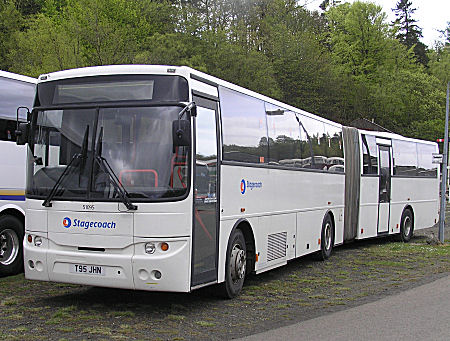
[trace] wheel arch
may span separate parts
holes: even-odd
[[[234,225],[230,233],[229,238],[233,235],[234,231],[237,229],[241,230],[244,236],[246,245],[247,253],[247,269],[249,269],[248,273],[254,272],[255,268],[256,258],[255,254],[256,248],[255,238],[254,236],[253,229],[247,219],[241,218]]]
[[[23,224],[25,224],[25,212],[21,207],[14,205],[5,205],[0,208],[0,216],[9,215],[13,216],[19,219],[22,223]]]
[[[403,214],[406,210],[409,210],[411,212],[412,216],[412,227],[414,230],[415,216],[413,207],[409,204],[408,204],[406,205],[405,206],[402,211],[402,216],[401,214],[400,221]]]

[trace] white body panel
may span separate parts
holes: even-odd
[[[378,208],[378,201],[379,177],[366,177],[362,176],[361,179],[360,204],[359,223],[359,227],[357,231],[357,239],[361,239],[366,238],[373,237],[377,236]]]
[[[399,231],[398,225],[400,221],[403,210],[406,206],[412,206],[414,217],[414,230],[426,228],[432,226],[437,222],[439,206],[439,183],[438,179],[430,178],[420,178],[412,179],[406,178],[392,177],[392,193],[390,222],[390,233]]]
[[[380,203],[378,209],[379,210],[378,215],[378,233],[385,233],[389,231],[389,219],[390,203]]]
[[[0,140],[0,213],[7,209],[12,209],[25,215],[25,187],[26,165],[26,146],[20,146],[16,145],[15,141],[4,141]],[[12,109],[21,106],[29,105],[33,99],[32,97],[24,97],[20,99],[27,102],[15,102],[16,98],[6,98],[6,95],[3,91],[0,95],[0,107],[2,112],[0,112],[0,119],[14,120],[15,124],[16,111],[10,112],[4,112],[3,101],[7,102],[6,108]],[[37,79],[0,70],[0,77],[6,80],[6,86],[14,85],[16,83],[23,83],[36,84]]]
[[[256,271],[259,272],[270,269],[277,265],[285,264],[287,260],[319,250],[320,246],[318,242],[321,232],[323,217],[330,210],[335,218],[335,244],[343,243],[343,220],[341,219],[344,206],[344,182],[345,178],[343,174],[297,171],[251,167],[228,166],[224,165],[222,169],[221,190],[221,219],[220,232],[221,236],[219,260],[219,274],[224,274],[223,266],[225,257],[227,240],[235,223],[240,219],[246,219],[253,228],[255,237],[256,251],[259,255],[259,259],[256,265]],[[267,262],[268,246],[268,235],[282,232],[287,232],[286,255]],[[262,182],[262,188],[247,189],[242,195],[240,185],[242,179],[253,182]],[[240,211],[245,208],[245,212]]]
[[[13,142],[0,141],[1,160],[0,173],[0,213],[7,209],[13,209],[23,214],[25,213],[25,182],[26,160],[26,146],[18,146]]]
[[[91,203],[95,208],[95,212],[82,211],[84,203],[55,201],[52,208],[42,208],[42,200],[34,200],[28,199],[27,207],[26,231],[34,236],[41,236],[44,241],[40,248],[24,241],[26,278],[31,279],[145,290],[190,292],[190,261],[191,243],[186,228],[192,220],[191,210],[192,202],[189,198],[183,201],[161,204],[139,204],[139,209],[136,213],[124,212],[123,204],[113,203]],[[100,265],[105,269],[105,276],[100,276],[71,273],[69,268],[74,264]],[[145,253],[145,245],[149,242],[153,242],[157,245],[162,242],[169,243],[169,250],[164,252],[159,249],[151,255]],[[152,274],[156,269],[162,273],[161,279],[155,278]],[[101,227],[94,226],[95,222],[108,223]],[[35,263],[34,269],[28,265],[30,261]]]

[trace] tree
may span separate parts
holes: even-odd
[[[0,68],[3,70],[8,70],[12,64],[7,60],[7,56],[9,52],[15,45],[15,34],[20,30],[22,23],[22,18],[19,11],[17,11],[14,1],[10,0],[0,1]]]
[[[412,0],[399,0],[396,6],[393,10],[397,18],[393,23],[394,27],[397,29],[396,38],[403,44],[409,48],[413,48],[415,56],[420,63],[426,66],[428,62],[428,59],[426,51],[426,46],[419,40],[422,36],[422,29],[416,24],[417,20],[413,19],[413,15],[416,9],[412,7]]]
[[[387,49],[388,26],[385,21],[386,17],[380,6],[370,3],[365,3],[357,1],[352,4],[347,3],[331,8],[327,13],[328,23],[330,30],[329,41],[334,61],[337,67],[342,68],[342,71],[353,76],[365,76],[375,73],[379,65],[383,63],[386,59]]]
[[[447,23],[447,27],[443,30],[439,31],[441,34],[442,38],[444,38],[444,45],[446,46],[450,45],[450,21],[448,22]]]
[[[44,12],[29,20],[29,29],[16,33],[17,47],[8,54],[8,59],[13,66],[14,71],[35,76],[41,73],[76,67],[111,64],[124,64],[131,63],[144,44],[147,39],[157,33],[173,32],[175,28],[173,17],[173,7],[164,1],[135,0],[67,0],[66,4],[56,0],[49,0],[44,8]]]
[[[14,0],[16,8],[18,9],[23,16],[27,16],[39,13],[41,10],[46,0]]]

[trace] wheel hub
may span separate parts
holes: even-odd
[[[403,227],[404,235],[407,236],[410,234],[412,224],[411,220],[409,216],[406,216],[404,220]]]
[[[331,224],[329,223],[328,222],[325,226],[325,231],[324,229],[325,235],[325,249],[328,250],[330,249],[332,243],[331,232]]]
[[[231,254],[231,277],[234,283],[244,278],[246,269],[246,254],[244,250],[237,244],[236,243],[233,247]]]
[[[17,235],[14,230],[8,229],[4,229],[0,234],[0,264],[7,266],[11,264],[16,258],[19,251],[19,239]]]

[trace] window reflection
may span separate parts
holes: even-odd
[[[418,176],[422,176],[437,177],[437,164],[432,164],[432,154],[437,152],[436,146],[427,144],[417,143],[418,163],[418,168],[417,172]]]
[[[402,176],[417,176],[417,154],[416,143],[408,141],[393,140],[392,143],[393,152],[394,160],[394,174]]]
[[[367,135],[362,134],[362,138],[363,160],[363,174],[378,174],[378,162],[377,149],[376,140],[375,136]]]
[[[248,162],[253,163],[266,163],[268,151],[267,144],[267,130],[265,114],[264,102],[250,96],[222,87],[220,87],[220,96],[221,100],[222,116],[224,160]]]
[[[33,103],[36,88],[35,84],[24,82],[3,77],[0,77],[1,98],[0,105],[0,117],[9,119],[16,120],[17,110],[18,106],[26,106],[31,110]],[[26,110],[19,110],[19,118],[26,121]]]
[[[267,118],[269,141],[269,164],[277,164],[290,167],[302,167],[302,158],[301,137],[302,133],[305,135],[301,130],[293,112],[273,105],[265,102],[265,105]]]

